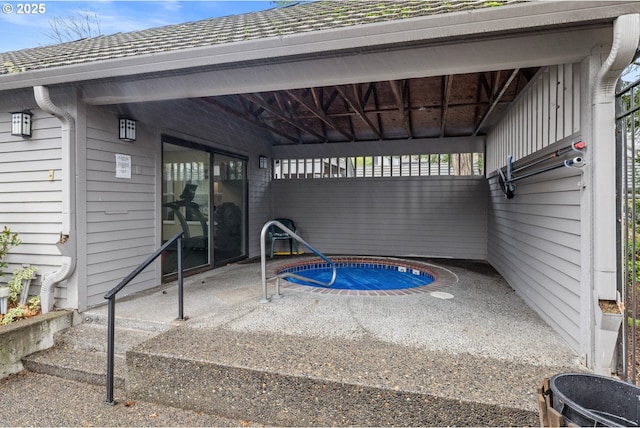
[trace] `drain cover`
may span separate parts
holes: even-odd
[[[429,294],[433,297],[441,299],[452,299],[454,296],[451,294],[444,292],[440,292],[436,291]]]

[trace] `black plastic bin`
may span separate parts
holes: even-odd
[[[581,426],[640,426],[640,387],[613,378],[597,375],[572,373],[555,375],[550,381],[550,388],[553,399],[553,408],[565,417],[565,425],[571,423]]]

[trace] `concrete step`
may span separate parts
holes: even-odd
[[[535,388],[538,381],[555,369],[466,355],[451,356],[370,339],[355,340],[300,337],[266,332],[262,334],[216,329],[212,330],[184,327],[168,331],[127,351],[127,397],[226,417],[249,420],[268,425],[285,426],[531,426],[539,424],[536,409]]]
[[[25,369],[34,372],[86,383],[98,385],[106,385],[107,359],[107,324],[102,324],[100,319],[92,319],[91,322],[79,324],[54,334],[54,346],[49,349],[26,356],[21,360]],[[114,387],[119,388],[124,388],[126,375],[125,352],[130,348],[146,341],[159,334],[161,330],[150,328],[138,330],[116,326],[114,345],[115,356],[114,363]]]
[[[121,316],[116,316],[115,323],[116,328],[122,328],[134,330],[154,332],[158,333],[166,331],[172,328],[174,324],[170,322],[164,322],[123,317]],[[106,326],[108,323],[108,316],[104,310],[101,308],[94,311],[87,311],[82,314],[82,324],[94,324]]]
[[[82,350],[56,346],[48,350],[35,353],[23,358],[22,364],[26,370],[37,373],[50,375],[65,379],[96,385],[106,386],[107,356],[105,352]],[[119,388],[125,388],[126,369],[125,357],[117,354],[114,359],[114,387]]]
[[[82,323],[62,332],[58,333],[55,337],[56,346],[69,348],[77,350],[81,350],[97,352],[107,352],[107,329],[106,325],[91,323]],[[138,330],[127,328],[116,327],[114,335],[114,349],[116,354],[123,356],[128,349],[157,335],[160,332],[145,330]]]

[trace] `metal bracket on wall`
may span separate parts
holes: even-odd
[[[584,155],[583,150],[586,149],[586,144],[581,141],[577,141],[568,146],[561,148],[550,154],[536,158],[514,169],[513,166],[513,155],[509,155],[506,167],[506,174],[501,167],[497,171],[501,188],[507,199],[511,199],[514,197],[516,188],[515,182],[519,180],[564,167],[580,167],[584,166]],[[514,174],[524,171],[534,166],[542,163],[565,155],[574,151],[577,155],[564,160],[556,164],[551,165],[532,172],[526,172],[521,175],[515,176]]]

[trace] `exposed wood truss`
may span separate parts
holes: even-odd
[[[273,144],[290,144],[409,139],[416,138],[434,138],[482,135],[500,115],[531,78],[537,69],[517,69],[458,75],[451,75],[323,87],[316,87],[205,98],[209,104],[268,131],[274,136]]]

